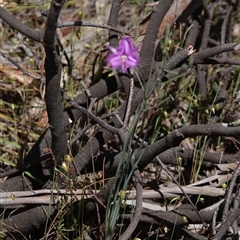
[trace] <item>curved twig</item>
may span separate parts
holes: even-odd
[[[13,15],[7,12],[4,8],[0,6],[0,18],[12,27],[21,33],[29,38],[38,42],[42,42],[43,40],[44,31],[40,30],[36,30],[31,28],[17,20]]]
[[[138,222],[139,222],[142,211],[142,194],[143,196],[142,190],[143,192],[142,187],[141,178],[139,170],[135,170],[133,176],[134,179],[136,184],[136,209],[135,209],[133,218],[131,222],[125,231],[119,238],[121,240],[129,239],[131,236],[131,235],[137,226]]]
[[[98,24],[86,21],[76,21],[74,22],[58,22],[57,28],[70,27],[76,26],[91,27],[100,28],[110,30],[119,33],[123,35],[127,35],[131,36],[132,35],[128,32],[106,24]]]

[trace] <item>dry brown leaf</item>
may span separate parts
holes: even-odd
[[[31,84],[33,80],[34,79],[28,76],[24,75],[23,74],[20,70],[19,70],[15,68],[13,68],[7,65],[2,65],[0,68],[0,72],[4,74],[3,75],[7,76],[9,79],[13,80],[17,80],[19,83],[24,84],[24,83],[27,84]]]
[[[236,163],[232,163],[222,164],[217,164],[216,166],[222,171],[227,171],[232,170],[233,171],[237,168],[238,164],[237,161]]]

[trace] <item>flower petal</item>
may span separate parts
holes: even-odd
[[[130,38],[122,38],[120,45],[122,47],[124,51],[124,55],[126,55],[131,54],[132,50],[131,52],[132,46],[131,46],[132,44]]]
[[[112,53],[117,54],[118,54],[118,50],[115,48],[111,46],[109,46],[109,50],[110,49]]]
[[[136,64],[139,63],[139,57],[135,56],[137,57],[132,56],[128,56],[128,61],[136,63]]]
[[[121,56],[116,55],[114,54],[110,55],[109,55],[108,59],[107,59],[110,64],[112,67],[112,68],[117,69],[120,65],[121,67],[122,61],[122,60]]]
[[[137,62],[135,62],[127,60],[125,64],[129,67],[133,69],[134,68],[137,66]]]

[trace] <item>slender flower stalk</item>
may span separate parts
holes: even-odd
[[[124,73],[128,72],[127,71],[127,68],[133,69],[138,65],[139,61],[138,48],[134,46],[134,45],[131,38],[129,37],[126,37],[122,38],[118,47],[116,48],[109,46],[109,50],[110,49],[112,53],[108,56],[107,60],[113,69],[117,70],[120,66],[122,71]]]

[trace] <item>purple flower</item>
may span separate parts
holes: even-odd
[[[109,46],[109,50],[110,49],[112,53],[108,56],[107,60],[112,67],[115,70],[121,66],[122,72],[125,73],[126,73],[128,67],[129,68],[133,69],[138,65],[139,61],[139,56],[137,52],[138,50],[139,49],[133,45],[131,37],[124,37],[126,38],[122,38],[120,42],[120,45],[116,48]]]

